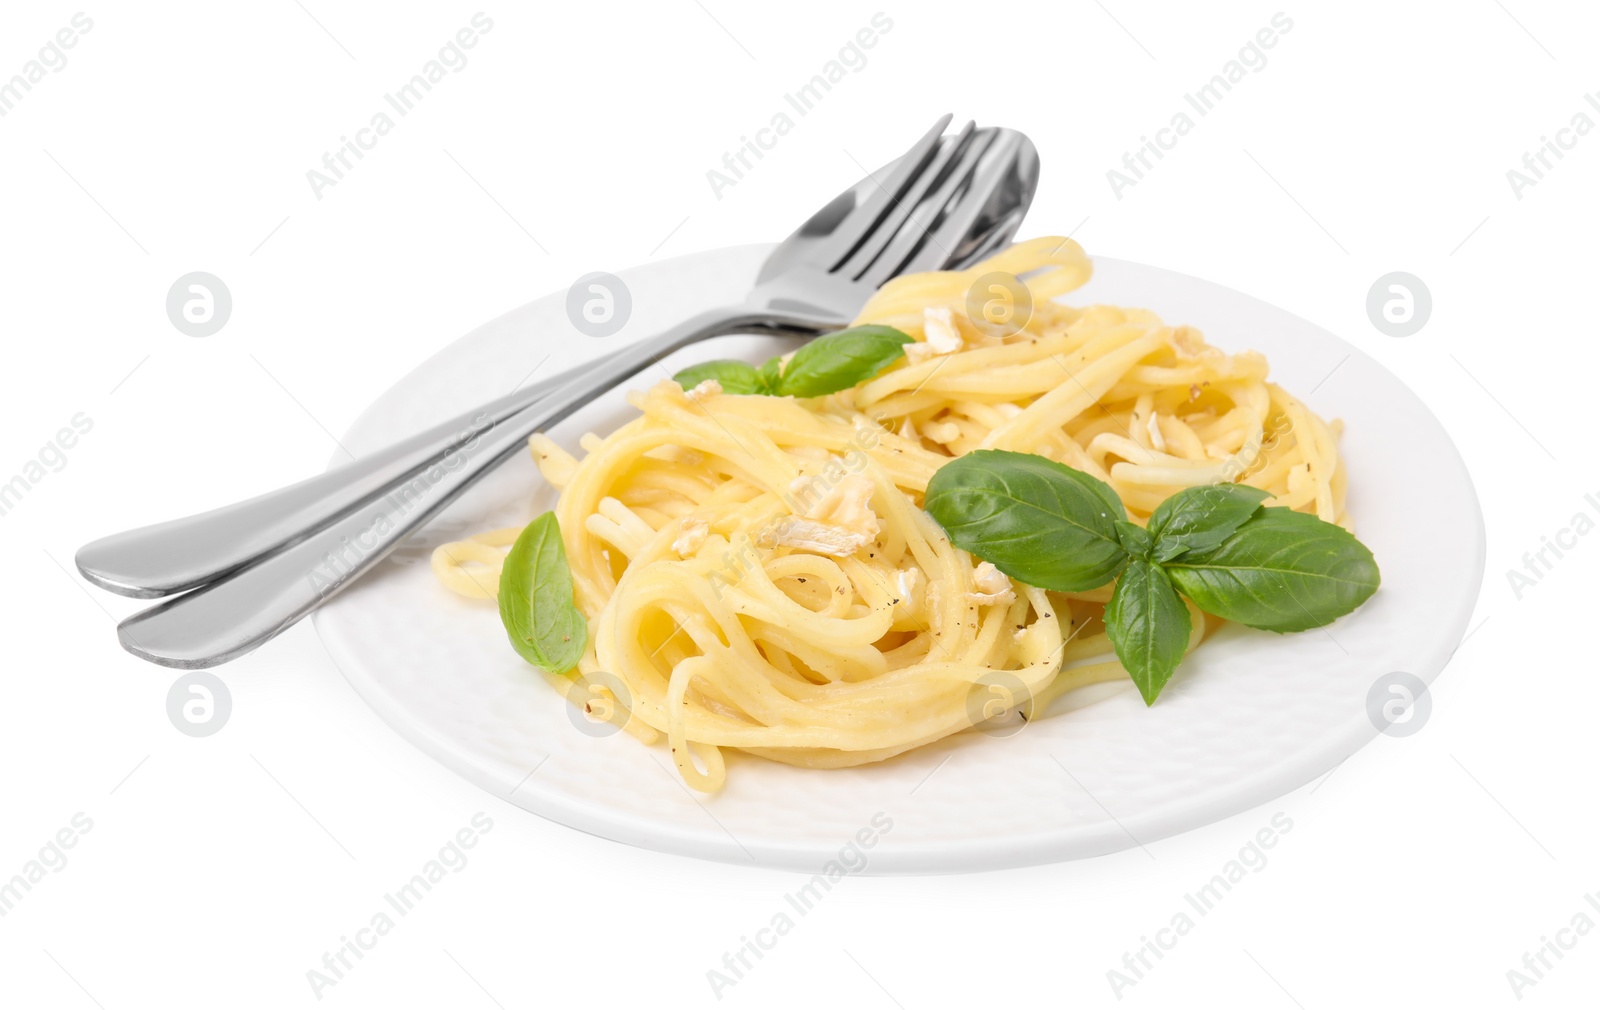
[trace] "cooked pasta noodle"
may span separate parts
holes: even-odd
[[[727,748],[801,766],[831,769],[881,760],[969,728],[973,687],[1003,673],[1038,710],[1067,690],[1127,676],[1111,650],[1100,616],[1112,588],[1063,594],[1017,584],[953,546],[919,502],[931,476],[948,459],[984,447],[1039,453],[1108,482],[1140,525],[1163,499],[1182,488],[1220,481],[1246,482],[1272,494],[1269,500],[1347,526],[1337,424],[1326,423],[1268,379],[1268,363],[1257,353],[1223,354],[1189,327],[1168,325],[1148,310],[1056,302],[1090,278],[1090,262],[1075,241],[1051,237],[1019,244],[966,271],[907,275],[883,286],[855,322],[894,325],[917,340],[895,366],[851,390],[815,399],[723,394],[714,382],[686,391],[670,380],[628,397],[640,415],[606,437],[584,436],[580,461],[543,434],[529,440],[543,475],[561,491],[555,510],[590,639],[578,672],[609,672],[627,686],[628,729],[650,744],[665,735],[675,766],[691,787],[712,792],[723,784]],[[432,566],[447,587],[466,596],[493,597],[501,560],[518,531],[508,528],[439,547]],[[1007,320],[968,312],[968,290],[990,273],[1021,279],[1033,308]],[[575,703],[600,690],[569,676],[545,676]],[[1192,620],[1190,651],[1206,636],[1208,619],[1188,602]]]

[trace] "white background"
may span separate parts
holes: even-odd
[[[425,357],[471,327],[591,271],[785,235],[813,206],[900,151],[942,111],[1026,130],[1041,149],[1044,179],[1023,235],[1073,232],[1088,250],[1195,274],[1270,300],[1351,340],[1405,379],[1442,418],[1472,468],[1488,522],[1488,570],[1471,636],[1434,687],[1432,720],[1412,738],[1380,738],[1315,785],[1201,830],[1093,861],[959,877],[847,880],[720,1001],[746,1007],[1117,1005],[1107,975],[1280,810],[1295,823],[1270,858],[1121,998],[1129,1006],[1508,1006],[1518,1001],[1505,973],[1583,910],[1600,877],[1592,782],[1599,691],[1592,643],[1600,538],[1586,538],[1518,601],[1505,577],[1597,494],[1593,277],[1600,136],[1588,135],[1518,200],[1505,174],[1586,106],[1596,11],[1549,2],[1138,5],[1122,0],[975,5],[737,4],[731,0],[485,7],[494,29],[344,180],[315,198],[305,175],[479,11],[476,5],[268,0],[85,8],[94,28],[0,122],[1,482],[18,472],[79,411],[94,428],[0,523],[6,644],[0,716],[0,879],[16,872],[79,811],[94,821],[68,857],[0,920],[0,1003],[12,1007],[316,1005],[306,974],[479,810],[495,822],[470,859],[320,1000],[342,1006],[714,1005],[706,972],[775,914],[800,877],[636,851],[539,820],[459,780],[393,734],[349,689],[306,624],[221,671],[233,693],[232,720],[206,740],[179,735],[164,712],[172,674],[120,652],[113,623],[138,607],[69,575],[73,551],[91,537],[238,499],[315,472],[360,408]],[[1268,57],[1138,185],[1115,196],[1105,176],[1282,9],[1295,23]],[[745,179],[716,198],[705,176],[882,9],[894,27]],[[218,274],[233,292],[233,317],[216,336],[188,338],[167,321],[166,289],[193,269]],[[1367,288],[1391,270],[1414,272],[1432,289],[1433,318],[1411,338],[1383,337],[1366,317]],[[0,80],[19,71],[79,8],[45,1],[0,13]],[[1522,997],[1528,1005],[1571,1006],[1600,985],[1600,936],[1589,934]],[[1435,504],[1421,487],[1405,507],[1424,523]]]

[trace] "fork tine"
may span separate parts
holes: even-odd
[[[1030,200],[1022,200],[1022,210],[997,218],[977,238],[968,235],[984,215],[993,215],[993,199],[967,199],[960,202],[928,235],[928,240],[913,251],[896,272],[909,273],[941,269],[963,269],[1007,244],[1020,225]],[[1031,141],[1024,134],[1002,128],[978,163],[967,193],[991,192],[1007,186],[1032,190],[1036,184],[1039,159]]]
[[[931,155],[937,150],[945,129],[954,117],[948,113],[939,119],[927,133],[900,158],[886,183],[880,185],[839,223],[829,238],[818,246],[815,255],[820,263],[826,263],[830,272],[848,258],[872,232],[886,213],[892,209],[900,195],[922,174]]]
[[[978,172],[1004,134],[998,130],[985,130],[978,133],[958,161],[952,163],[934,191],[926,196],[899,230],[887,238],[884,252],[859,279],[876,287],[905,271],[908,262],[927,259],[940,266],[954,258],[954,246],[960,237],[959,233],[952,239],[943,222],[954,212],[971,221],[970,205],[987,203],[992,182],[978,187]]]
[[[968,158],[973,143],[975,124],[969,120],[950,142],[943,144],[925,169],[905,191],[851,256],[837,270],[852,279],[859,279],[894,243],[898,234],[903,231],[921,210],[930,191],[942,189],[952,174],[952,169],[958,169]]]

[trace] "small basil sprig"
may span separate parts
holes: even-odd
[[[766,392],[765,384],[757,371],[746,362],[731,360],[715,360],[694,365],[680,371],[672,377],[684,390],[689,390],[708,380],[716,380],[724,393],[740,395],[761,394]]]
[[[573,583],[555,513],[545,512],[528,525],[518,537],[504,561],[497,598],[501,620],[516,651],[530,663],[551,673],[563,674],[575,669],[587,643],[587,622],[574,603]]]
[[[785,367],[780,357],[771,358],[758,369],[743,361],[717,360],[690,366],[673,377],[685,389],[691,389],[706,380],[716,380],[727,394],[813,397],[839,392],[874,376],[905,354],[904,345],[914,341],[908,334],[889,326],[866,325],[832,333],[812,340],[794,353]]]
[[[1193,627],[1179,592],[1205,612],[1255,628],[1287,633],[1325,625],[1357,608],[1377,590],[1381,576],[1371,552],[1343,528],[1287,508],[1262,506],[1268,493],[1246,485],[1222,484],[1183,489],[1162,502],[1143,529],[1127,519],[1120,499],[1108,485],[1087,474],[1036,455],[981,449],[945,464],[929,483],[923,505],[957,546],[1023,583],[1057,591],[1087,591],[1121,574],[1104,614],[1108,638],[1148,704],[1152,704],[1181,661]]]

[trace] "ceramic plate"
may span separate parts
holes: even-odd
[[[1201,280],[1134,263],[1097,258],[1095,280],[1068,299],[1150,307],[1169,322],[1196,325],[1221,349],[1263,351],[1275,380],[1323,416],[1344,418],[1350,513],[1382,568],[1383,587],[1362,609],[1328,628],[1287,636],[1228,626],[1188,659],[1154,708],[1147,709],[1129,682],[1079,692],[1010,738],[968,733],[880,764],[835,772],[799,769],[729,752],[728,786],[712,798],[692,793],[678,779],[661,746],[646,748],[626,733],[597,738],[580,731],[569,707],[510,649],[492,604],[460,599],[436,584],[426,561],[433,546],[475,531],[525,522],[554,502],[529,457],[519,457],[482,482],[370,575],[316,614],[316,626],[337,664],[360,695],[402,735],[477,785],[538,815],[616,841],[696,857],[816,872],[867,827],[876,838],[865,873],[970,872],[1085,857],[1147,843],[1265,803],[1326,772],[1377,734],[1368,699],[1390,700],[1385,678],[1400,672],[1431,682],[1463,635],[1484,572],[1484,527],[1470,478],[1447,433],[1418,398],[1394,376],[1343,340],[1266,303]],[[353,452],[367,451],[505,393],[529,373],[546,374],[643,337],[702,309],[741,299],[771,246],[747,246],[652,263],[624,273],[633,311],[621,333],[602,338],[584,336],[568,319],[564,290],[517,309],[456,341],[380,397],[342,439]],[[692,361],[739,356],[755,361],[792,345],[776,338],[735,337],[687,349],[632,384],[653,383]],[[551,432],[572,451],[584,431],[608,431],[632,414],[617,390]],[[1424,516],[1410,504],[1420,486],[1439,504]]]

